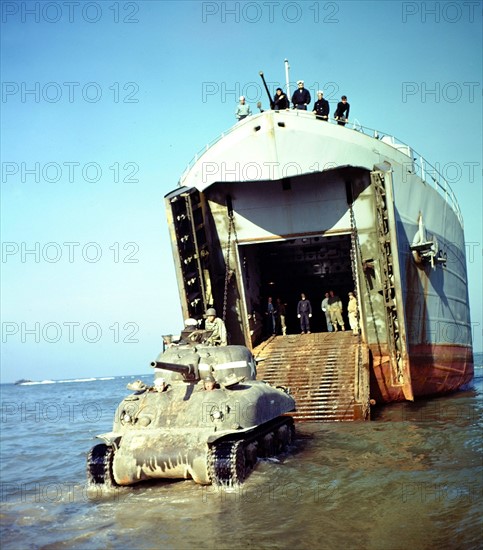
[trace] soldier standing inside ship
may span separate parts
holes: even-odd
[[[308,335],[310,332],[310,327],[309,318],[312,317],[312,309],[310,301],[306,297],[304,293],[301,294],[301,299],[298,303],[297,308],[297,316],[300,320],[301,332],[303,334],[307,333]]]
[[[267,332],[270,336],[276,334],[276,310],[272,300],[272,297],[268,297],[268,301],[267,306],[265,313],[267,320]]]
[[[311,101],[311,97],[309,91],[304,88],[304,81],[301,80],[297,81],[298,89],[293,93],[292,98],[292,102],[295,108],[299,110],[307,110],[307,106]]]
[[[276,307],[278,314],[278,318],[280,323],[280,327],[282,332],[282,335],[286,336],[286,324],[285,320],[286,312],[285,304],[279,299],[281,298],[277,298],[276,303]]]
[[[338,125],[344,126],[347,122],[349,117],[350,105],[347,101],[347,96],[343,95],[340,102],[338,103],[337,108],[334,114],[335,119],[338,121]]]
[[[319,90],[317,93],[318,97],[318,101],[315,102],[313,110],[313,113],[315,113],[317,119],[321,120],[328,121],[330,111],[330,107],[328,101],[323,98],[323,91]]]
[[[236,110],[236,116],[239,121],[245,118],[250,115],[251,115],[251,110],[249,105],[247,104],[244,96],[240,96],[239,101],[239,103]]]
[[[357,301],[353,292],[348,292],[349,300],[347,309],[349,320],[350,328],[352,329],[353,335],[358,335],[359,331],[358,316],[358,306]]]
[[[337,324],[340,326],[342,331],[345,331],[344,322],[342,318],[342,303],[339,297],[331,290],[329,294],[328,304],[329,306],[329,311],[332,325],[334,329],[334,333],[338,331]]]
[[[332,327],[330,315],[328,302],[329,298],[329,294],[330,293],[326,292],[321,304],[321,308],[325,315],[327,327],[328,331],[331,332],[333,331],[333,327]]]
[[[276,89],[276,92],[273,99],[273,109],[277,111],[282,110],[288,109],[289,107],[289,103],[287,97],[283,92],[282,87],[281,89],[280,87]]]
[[[221,318],[217,317],[216,309],[212,308],[208,308],[205,314],[205,331],[212,331],[212,334],[206,339],[206,343],[211,345],[218,346],[227,346],[227,333],[225,324]]]

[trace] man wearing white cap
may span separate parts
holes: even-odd
[[[247,104],[244,96],[240,96],[238,105],[235,113],[238,120],[241,120],[252,114],[251,111],[250,106]]]
[[[317,119],[327,121],[329,116],[330,110],[329,104],[327,100],[323,98],[323,91],[319,90],[317,93],[319,99],[314,103],[313,113],[315,113]]]
[[[301,80],[297,81],[298,89],[293,93],[292,98],[292,102],[295,108],[301,110],[307,110],[307,106],[311,101],[311,97],[309,91],[304,88],[304,81]]]

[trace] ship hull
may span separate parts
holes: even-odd
[[[413,393],[415,398],[442,395],[459,389],[472,382],[474,374],[472,348],[446,344],[442,345],[434,344],[419,345],[410,350],[411,376]],[[381,356],[376,348],[371,348],[372,359],[371,380],[371,397],[377,403],[388,403],[406,400],[401,388],[393,385],[391,370],[388,359],[388,355]]]
[[[216,306],[224,315],[231,342],[252,348],[267,335],[263,300],[270,296],[284,300],[288,333],[301,332],[295,310],[302,291],[310,297],[313,307],[312,332],[328,330],[319,305],[326,291],[334,288],[347,309],[347,292],[355,290],[358,296],[361,342],[371,353],[370,397],[380,403],[448,393],[465,385],[473,378],[472,339],[468,298],[464,234],[461,215],[452,191],[431,173],[436,185],[430,186],[410,147],[391,140],[382,141],[337,125],[318,122],[308,112],[266,112],[245,120],[204,152],[182,178],[180,188],[165,196],[183,315],[201,319],[206,307]],[[348,329],[347,313],[343,315]]]

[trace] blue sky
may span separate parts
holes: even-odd
[[[342,93],[348,95],[352,116],[362,124],[396,136],[440,168],[452,186],[462,209],[468,246],[469,289],[476,351],[482,350],[482,111],[481,107],[482,61],[481,2],[170,2],[108,2],[3,2],[1,30],[2,294],[2,382],[10,382],[19,378],[56,379],[149,372],[148,363],[161,349],[161,335],[178,331],[182,322],[162,197],[173,188],[193,155],[235,122],[234,113],[238,96],[244,92],[253,108],[259,99],[268,104],[257,73],[263,69],[272,89],[285,81],[283,60],[289,58],[292,83],[302,77],[311,92],[324,88],[332,109]]]

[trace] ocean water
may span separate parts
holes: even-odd
[[[95,434],[110,431],[116,406],[127,393],[126,384],[137,377],[149,382],[152,375],[1,386],[1,549],[131,549],[144,548],[177,549],[205,548],[302,549],[430,549],[435,548],[476,549],[482,547],[483,476],[482,463],[483,383],[482,354],[476,354],[476,376],[472,388],[448,396],[405,404],[396,404],[374,409],[371,423],[298,424],[296,441],[279,459],[260,461],[243,486],[236,488],[201,487],[190,481],[156,481],[127,488],[93,491],[87,489],[85,473],[87,452],[96,443]]]

